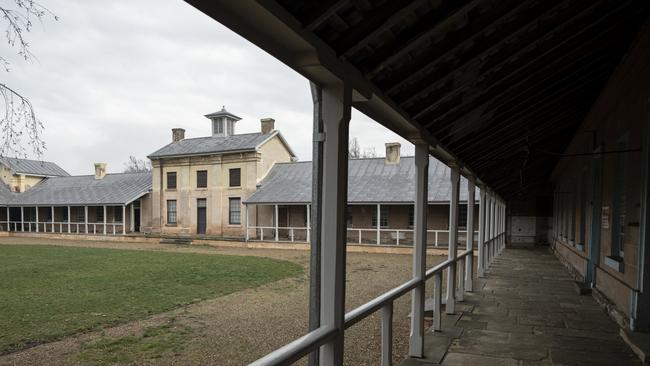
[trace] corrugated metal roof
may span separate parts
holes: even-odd
[[[239,151],[254,150],[261,144],[272,137],[277,131],[269,134],[256,133],[240,134],[226,136],[214,136],[185,139],[177,142],[173,142],[156,151],[148,156],[150,158],[202,154],[213,153],[220,153],[232,151]]]
[[[56,164],[52,162],[25,159],[4,157],[5,158],[0,158],[0,163],[4,164],[11,170],[13,174],[21,174],[43,176],[69,176],[70,174]]]
[[[353,203],[374,203],[381,202],[404,203],[413,201],[415,193],[415,169],[413,157],[402,157],[399,164],[393,165],[385,164],[384,158],[360,159],[349,160],[348,193],[348,202]],[[261,182],[257,190],[247,199],[245,203],[311,203],[312,162],[299,162],[297,163],[277,163]],[[429,169],[428,199],[430,203],[440,203],[449,202],[451,195],[450,168],[434,158],[430,158]],[[460,201],[467,201],[467,180],[461,177]],[[477,202],[479,196],[477,192],[476,196]]]
[[[123,173],[121,174],[108,174],[102,179],[96,180],[94,175],[59,177],[48,178],[35,186],[22,193],[11,193],[6,185],[0,184],[0,198],[2,205],[32,205],[118,205],[125,204],[149,192],[152,186],[152,173]]]

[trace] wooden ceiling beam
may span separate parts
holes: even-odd
[[[484,0],[471,0],[460,7],[455,9],[452,13],[447,15],[428,29],[422,32],[403,44],[396,50],[390,54],[390,56],[383,60],[376,66],[372,66],[370,71],[366,75],[367,78],[371,79],[389,65],[393,63],[418,46],[420,42],[437,33],[454,22],[463,17],[471,10],[481,4]]]
[[[605,20],[610,19],[615,16],[617,12],[623,10],[626,5],[620,5],[615,12],[608,13],[586,27],[566,38],[562,42],[547,50],[537,57],[522,65],[507,75],[497,83],[492,85],[477,95],[470,101],[461,104],[449,110],[442,115],[424,124],[428,128],[440,121],[444,121],[449,116],[464,109],[467,111],[454,118],[455,121],[461,119],[474,110],[483,108],[494,100],[501,99],[503,96],[514,88],[527,82],[534,76],[539,73],[539,69],[513,84],[508,83],[509,86],[505,88],[502,92],[496,94],[477,106],[475,106],[468,110],[468,106],[475,104],[482,97],[489,94],[498,86],[505,83],[514,74],[524,71],[536,62],[554,52],[571,41],[577,38],[588,30],[595,27]],[[613,28],[619,27],[618,22],[612,26],[607,28],[603,31],[598,32],[596,37],[591,38],[588,42],[592,42],[608,32]],[[550,65],[554,65],[567,59],[565,54],[553,62],[545,66],[544,69],[548,69]],[[415,114],[414,119],[423,118],[423,114],[429,111],[428,109]],[[576,50],[582,50],[582,48],[577,49],[573,48],[570,54],[576,53]],[[629,4],[629,1],[624,3]]]
[[[386,10],[383,11],[380,19],[376,20],[368,33],[360,39],[357,37],[348,37],[338,48],[344,48],[340,53],[340,57],[347,59],[352,55],[367,46],[372,41],[388,30],[396,24],[403,20],[403,18],[414,11],[419,6],[426,2],[428,0],[411,0],[406,6],[401,5],[399,1],[389,1],[388,4],[393,6],[384,6]],[[399,4],[400,9],[396,12],[394,8],[396,4]]]
[[[549,19],[554,13],[546,12],[534,22],[518,30],[480,54],[455,69],[444,76],[431,83],[424,88],[416,88],[417,92],[413,94],[407,99],[403,101],[404,104],[408,103],[443,86],[447,82],[454,78],[467,67],[478,60],[481,60],[492,52],[511,40],[516,38],[519,33],[536,26],[544,19]],[[548,41],[550,34],[558,34],[571,22],[571,18],[547,32],[543,32],[521,49],[515,53],[495,64],[483,71],[482,76],[493,70],[497,70],[503,65],[518,59],[525,53],[535,49],[540,43]],[[464,83],[456,86],[453,90],[444,93],[444,97],[437,99],[434,103],[430,103],[419,111],[418,116],[431,110],[435,110],[440,105],[457,95],[458,92],[466,88],[468,84]],[[402,102],[395,100],[401,104]]]
[[[592,103],[592,98],[582,100],[583,104],[579,104],[569,98],[565,98],[566,94],[574,93],[579,90],[583,89],[584,84],[580,84],[555,97],[557,102],[552,104],[546,103],[540,103],[534,108],[530,108],[512,117],[506,122],[506,126],[496,127],[491,134],[481,138],[483,141],[498,142],[498,147],[485,148],[480,144],[475,144],[464,150],[463,156],[479,156],[483,159],[489,159],[498,155],[501,149],[506,150],[511,147],[509,144],[525,139],[532,134],[537,135],[545,130],[550,131],[555,130],[554,121],[566,114],[578,110],[586,111]],[[522,123],[526,127],[527,133],[517,126],[522,126]],[[595,80],[591,83],[598,84],[600,80]],[[531,130],[527,127],[531,125],[536,126]]]
[[[516,148],[521,148],[525,144],[532,146],[540,139],[544,137],[551,126],[555,131],[562,130],[569,127],[566,122],[578,119],[584,112],[584,108],[576,107],[569,111],[548,120],[542,128],[535,128],[524,133],[520,132],[518,136],[509,140],[503,139],[499,139],[499,143],[490,148],[483,146],[479,149],[475,150],[475,152],[466,154],[467,157],[474,156],[481,156],[476,159],[476,166],[478,171],[485,170],[489,170],[493,168],[492,162],[497,161],[505,161],[513,159],[518,153]]]
[[[339,0],[337,1],[331,1],[329,6],[323,11],[313,19],[303,26],[309,31],[313,31],[321,25],[327,21],[327,19],[343,8],[351,2],[348,0]]]
[[[416,78],[420,77],[422,73],[435,65],[441,61],[449,57],[459,50],[463,49],[476,40],[476,38],[483,34],[487,31],[506,21],[511,19],[513,15],[517,13],[526,7],[530,6],[531,2],[538,2],[537,0],[523,1],[517,6],[513,8],[506,13],[498,17],[481,29],[463,41],[455,44],[452,48],[438,54],[431,60],[418,67],[415,71],[409,71],[408,75],[401,74],[397,76],[391,81],[386,82],[385,86],[388,87],[387,94],[391,95],[405,84],[413,82]],[[436,81],[432,86],[426,89],[434,90],[432,88],[441,85],[455,72],[465,67],[491,51],[502,42],[499,42],[498,44],[473,57],[469,60],[449,73],[443,78]],[[506,39],[514,37],[517,33],[510,33]],[[529,24],[519,29],[527,29],[533,25]],[[416,95],[422,94],[418,92]]]
[[[491,120],[498,120],[499,116],[504,115],[508,116],[505,120],[497,122],[493,127],[488,121],[489,129],[513,128],[520,123],[519,116],[528,112],[548,108],[551,101],[560,99],[576,91],[584,88],[584,85],[591,81],[595,73],[589,73],[585,75],[576,71],[574,68],[568,67],[567,70],[562,70],[566,75],[559,79],[549,77],[544,79],[540,82],[530,86],[524,90],[516,92],[518,99],[508,99],[507,103],[508,108],[493,116]],[[459,130],[468,128],[467,123],[463,123],[455,122],[453,130],[449,134],[438,138],[443,140],[457,133]],[[587,61],[586,66],[581,69],[588,69],[592,65],[598,65],[598,62],[605,56],[600,56],[596,58],[590,57],[584,57]],[[503,103],[490,109],[497,110],[506,104]],[[464,146],[454,147],[463,151]],[[544,85],[540,88],[536,85]],[[560,90],[555,86],[561,86]],[[582,59],[575,62],[579,63]],[[480,131],[484,133],[487,131]]]

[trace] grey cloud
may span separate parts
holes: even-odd
[[[73,0],[43,0],[44,4],[60,17],[59,22],[47,21],[28,35],[38,62],[26,63],[12,56],[12,72],[4,75],[5,81],[31,98],[40,117],[46,124],[44,135],[48,147],[43,159],[55,161],[72,174],[90,174],[95,161],[107,162],[109,172],[121,171],[129,155],[143,157],[169,142],[171,127],[184,127],[188,137],[209,134],[209,124],[203,115],[226,105],[230,111],[243,117],[237,127],[239,132],[258,131],[260,117],[276,118],[277,125],[302,160],[311,159],[311,99],[307,80],[263,51],[182,1],[172,0],[105,1]],[[392,133],[355,111],[350,135],[358,137],[362,146],[374,146],[379,155],[383,154],[383,144],[388,141],[401,141],[405,155],[413,152],[412,147]],[[11,56],[15,52],[6,45],[2,52]]]

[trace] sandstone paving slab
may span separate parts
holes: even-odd
[[[511,316],[484,314],[471,313],[469,314],[463,314],[461,320],[469,320],[483,322],[505,324],[503,325],[510,324],[516,324],[516,317],[511,317]]]
[[[568,328],[586,330],[597,332],[603,332],[618,333],[618,328],[612,326],[612,324],[598,321],[577,320],[573,320],[569,319],[566,322]]]
[[[628,353],[615,353],[599,352],[594,350],[588,351],[580,351],[565,349],[560,349],[552,348],[550,351],[550,357],[553,364],[558,365],[594,366],[616,366],[637,365],[641,365],[640,361],[635,355]]]
[[[602,339],[606,340],[613,341],[619,340],[619,336],[615,333],[611,332],[595,332],[587,330],[564,328],[548,327],[544,327],[534,326],[532,333],[534,334],[561,335],[573,337],[578,337],[598,339]]]
[[[464,329],[486,329],[488,324],[487,322],[476,321],[468,320],[460,320],[457,322],[457,326],[461,327]]]
[[[485,285],[466,298],[466,303],[474,305],[472,313],[463,313],[455,325],[463,330],[459,337],[453,340],[443,361],[442,365],[527,365],[534,366],[557,365],[637,365],[641,362],[617,335],[618,327],[599,306],[591,296],[579,296],[575,291],[571,277],[555,257],[544,250],[508,249],[498,256],[483,278]]]
[[[456,366],[473,366],[477,365],[490,366],[519,366],[519,361],[513,359],[496,357],[492,357],[481,355],[465,354],[452,352],[447,355],[441,365]]]
[[[533,326],[498,322],[488,322],[487,325],[486,330],[490,330],[504,332],[514,333],[533,334]]]
[[[452,344],[449,350],[451,352],[463,353],[488,356],[494,357],[509,358],[520,360],[542,360],[548,357],[547,349],[540,347],[532,347],[528,344],[521,344],[514,342],[495,342],[488,337],[479,337],[475,339],[467,339],[463,337]]]
[[[558,327],[562,328],[566,327],[563,319],[546,314],[532,314],[528,313],[523,315],[517,315],[518,323],[524,325],[541,326],[554,327]]]

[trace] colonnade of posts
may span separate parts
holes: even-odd
[[[7,231],[21,231],[19,232],[31,231],[31,223],[35,224],[35,232],[48,232],[47,225],[51,226],[49,232],[55,233],[57,223],[59,229],[58,233],[80,233],[80,227],[83,228],[83,233],[91,233],[89,226],[93,227],[92,233],[97,235],[96,225],[102,225],[101,233],[105,235],[110,234],[126,234],[126,205],[116,206],[109,207],[121,207],[122,213],[122,217],[121,222],[107,222],[107,205],[93,207],[102,207],[103,213],[102,218],[102,222],[89,222],[88,217],[88,206],[26,206],[35,208],[35,222],[25,221],[25,206],[20,206],[20,221],[11,221],[10,206],[6,207],[6,218]],[[84,222],[72,222],[71,207],[84,207]],[[67,214],[65,221],[55,222],[55,207],[61,207],[65,209]],[[39,220],[39,208],[50,207],[50,220]],[[115,228],[116,225],[120,225],[121,229],[118,233]],[[107,229],[108,225],[113,225],[112,231]],[[43,231],[40,230],[40,225],[43,225]],[[28,230],[24,229],[28,223]],[[74,231],[71,229],[75,227]]]
[[[376,312],[381,311],[381,343],[382,347],[381,364],[387,366],[392,365],[392,321],[394,301],[411,292],[411,329],[409,343],[409,357],[423,358],[425,333],[424,322],[425,286],[427,279],[434,278],[434,319],[433,330],[441,330],[442,279],[445,271],[447,277],[446,314],[454,314],[456,301],[463,301],[465,291],[473,291],[473,264],[474,242],[472,234],[467,236],[467,249],[461,253],[457,252],[460,167],[450,162],[452,190],[450,206],[450,244],[448,248],[448,259],[427,270],[426,263],[426,238],[429,144],[424,140],[411,139],[415,144],[415,172],[413,274],[410,280],[345,314],[346,224],[348,165],[347,150],[352,97],[350,88],[347,84],[324,87],[315,118],[321,118],[325,132],[317,137],[322,140],[322,152],[313,164],[322,164],[322,177],[315,177],[322,200],[318,214],[321,232],[320,239],[320,326],[301,337],[254,362],[250,365],[284,365],[292,363],[311,353],[318,353],[317,361],[320,366],[333,366],[343,364],[344,343],[346,329]],[[505,202],[484,186],[479,186],[481,194],[479,217],[478,260],[478,276],[484,276],[491,263],[505,246],[505,225],[506,209]],[[472,233],[474,224],[473,211],[476,179],[468,174],[469,187],[468,231]]]

